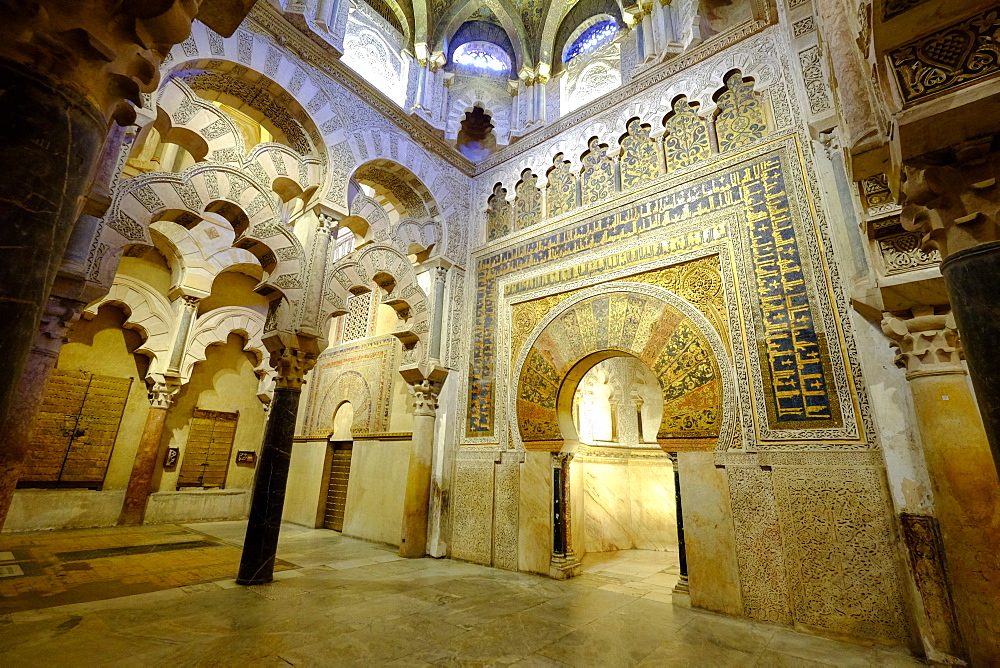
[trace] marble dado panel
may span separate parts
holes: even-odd
[[[882,468],[850,466],[774,466],[772,476],[777,512],[783,539],[784,562],[787,573],[792,613],[795,622],[841,634],[892,642],[905,641],[908,637],[900,564],[889,511],[891,506]],[[740,553],[745,552],[748,546],[740,546]]]
[[[494,427],[505,419],[502,413],[504,384],[496,382],[509,358],[504,329],[511,305],[716,253],[721,255],[734,362],[748,405],[743,437],[747,443],[766,442],[772,447],[797,447],[794,441],[815,441],[808,447],[860,449],[875,441],[872,424],[858,417],[870,414],[858,360],[847,352],[854,346],[840,325],[847,320],[843,303],[835,298],[831,284],[814,278],[827,270],[823,257],[823,239],[818,232],[795,135],[771,142],[679,179],[660,178],[650,186],[568,219],[556,228],[541,228],[538,236],[474,254],[475,294],[471,328],[473,344],[467,384],[466,444],[506,442],[505,430]]]
[[[353,430],[363,433],[383,433],[388,431],[393,387],[399,363],[399,340],[390,334],[370,339],[329,348],[321,354],[311,374],[306,409],[306,419],[303,429],[305,435],[325,439],[333,429],[334,413],[342,401],[350,401],[354,412]]]

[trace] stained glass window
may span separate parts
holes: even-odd
[[[585,30],[564,53],[563,62],[568,62],[573,58],[580,54],[592,51],[614,38],[618,31],[618,24],[613,18],[596,23]]]

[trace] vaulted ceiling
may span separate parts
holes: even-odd
[[[610,13],[620,19],[622,15],[621,0],[373,0],[368,4],[386,3],[400,19],[407,21],[413,44],[425,44],[429,52],[447,52],[450,41],[465,23],[478,22],[500,26],[508,36],[514,52],[517,67],[534,67],[538,62],[553,63],[557,35],[563,19],[576,5],[594,5],[593,10],[585,15]],[[607,12],[609,4],[613,11]]]

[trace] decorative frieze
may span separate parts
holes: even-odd
[[[910,104],[922,101],[935,95],[977,82],[1000,71],[1000,13],[995,8],[966,20],[952,25],[931,35],[914,40],[890,52],[889,63],[894,74],[904,103]],[[912,6],[917,3],[911,1],[894,4]]]

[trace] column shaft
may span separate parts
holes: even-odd
[[[407,477],[402,526],[402,537],[399,552],[400,556],[410,558],[421,557],[426,554],[427,539],[428,512],[430,497],[431,465],[436,417],[432,415],[414,415],[413,433]]]
[[[945,278],[955,319],[962,338],[962,346],[979,403],[979,409],[985,428],[996,470],[1000,471],[1000,360],[996,351],[1000,336],[1000,301],[996,298],[1000,293],[1000,242],[989,242],[954,252],[943,261],[940,267]]]
[[[680,481],[679,468],[677,457],[677,453],[671,453],[671,459],[673,463],[673,470],[675,490],[676,510],[676,522],[678,542],[678,555],[680,579],[675,587],[675,591],[681,593],[686,593],[688,590],[688,577],[682,505],[682,501]]]
[[[122,509],[117,524],[127,526],[135,526],[143,523],[149,497],[151,490],[150,486],[155,469],[170,402],[169,395],[165,399],[154,395],[153,404],[149,409],[141,438],[139,442]]]
[[[1000,488],[977,407],[964,374],[949,374],[911,377],[910,383],[921,441],[935,496],[935,510],[941,530],[959,628],[975,665],[977,657],[986,665],[1000,659],[1000,622],[995,614],[1000,608],[1000,587],[994,579],[1000,570]],[[941,638],[942,648],[959,654],[958,640],[951,642]]]
[[[5,361],[0,367],[0,424],[5,424],[16,395],[19,380],[28,358],[43,309],[91,180],[108,129],[96,108],[64,87],[56,87],[46,80],[27,74],[24,67],[0,60],[0,77],[4,82],[5,103],[0,110],[0,161],[5,167],[4,179],[0,179],[0,319],[5,325],[0,334],[0,357]]]
[[[29,355],[24,372],[20,378],[12,410],[4,424],[2,432],[4,437],[0,442],[0,530],[3,525],[9,510],[24,461],[29,451],[37,414],[43,400],[48,383],[69,329],[78,318],[84,304],[73,300],[50,297],[42,319],[41,326]]]
[[[257,585],[272,581],[285,496],[298,406],[302,387],[279,387],[275,388],[268,415],[259,463],[254,485],[252,501],[237,582],[244,585]]]

